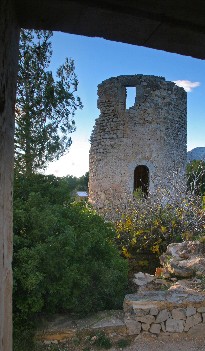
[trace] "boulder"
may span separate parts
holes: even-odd
[[[205,244],[198,241],[185,241],[181,243],[176,243],[168,245],[167,250],[160,258],[160,262],[166,271],[175,276],[182,278],[188,278],[193,276],[197,274],[201,275],[205,274]]]

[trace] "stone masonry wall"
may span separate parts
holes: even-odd
[[[139,334],[143,332],[148,332],[153,334],[166,333],[180,333],[185,332],[192,333],[196,332],[196,328],[203,335],[205,331],[205,293],[194,293],[167,291],[154,291],[141,294],[126,295],[124,303],[124,310],[125,316],[124,320],[126,325],[128,334],[133,335]]]
[[[186,107],[186,92],[172,82],[168,82],[162,77],[138,75],[131,76],[121,76],[103,81],[98,87],[98,107],[100,111],[100,115],[96,122],[91,136],[89,196],[90,202],[100,211],[106,210],[110,213],[125,206],[127,199],[133,197],[134,183],[134,170],[139,165],[146,165],[149,170],[149,191],[153,193],[158,186],[170,186],[169,176],[175,171],[184,171],[187,157],[186,138],[186,122],[187,118]],[[126,109],[126,87],[136,87],[136,99],[133,107]]]

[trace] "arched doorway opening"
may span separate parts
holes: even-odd
[[[141,189],[142,193],[147,197],[148,196],[149,186],[149,170],[147,166],[143,165],[139,165],[135,168],[134,173],[134,191],[139,190]]]

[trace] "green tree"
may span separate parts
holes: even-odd
[[[48,162],[58,158],[65,153],[71,144],[71,139],[69,134],[75,131],[75,125],[74,116],[77,108],[82,108],[82,104],[80,99],[76,94],[78,82],[75,72],[74,60],[66,58],[64,63],[58,68],[55,77],[49,69],[52,53],[51,39],[52,35],[52,31],[34,30],[22,30],[20,38],[19,69],[17,84],[16,119],[15,150],[15,163],[17,170],[28,175],[39,169],[45,168]]]
[[[75,195],[76,193],[76,191],[88,191],[89,173],[90,172],[86,172],[85,175],[82,176],[78,178],[74,176],[67,176],[63,178],[66,180],[66,181],[69,188],[69,191],[71,195]]]
[[[79,178],[78,179],[78,190],[88,191],[89,176],[89,172],[86,172],[85,175],[84,175]]]

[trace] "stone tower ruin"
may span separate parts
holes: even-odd
[[[162,77],[139,75],[120,76],[103,81],[98,87],[98,107],[100,111],[100,115],[95,124],[91,137],[89,176],[89,200],[101,213],[104,209],[111,212],[126,205],[127,199],[133,197],[133,192],[139,188],[146,196],[148,192],[152,193],[159,187],[170,187],[170,181],[169,176],[176,172],[184,172],[187,158],[187,111],[186,92],[172,82],[167,81]],[[133,107],[126,108],[127,87],[133,87],[137,90]]]

